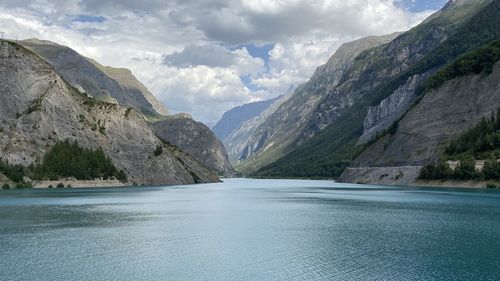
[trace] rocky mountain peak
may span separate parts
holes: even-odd
[[[102,65],[93,60],[81,55],[71,48],[49,41],[32,38],[27,40],[19,41],[20,44],[29,49],[38,55],[53,66],[57,73],[73,86],[83,91],[89,95],[99,100],[115,102],[121,105],[132,107],[147,115],[167,115],[168,112],[163,104],[159,102],[149,90],[140,82],[135,77],[130,70],[119,68],[115,68]]]

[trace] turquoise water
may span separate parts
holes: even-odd
[[[187,186],[113,189],[15,190],[0,192],[0,280],[500,280],[500,192],[482,190],[416,189],[338,184],[327,181],[265,180],[228,179],[225,183]]]

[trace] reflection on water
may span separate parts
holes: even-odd
[[[415,189],[339,184],[326,181],[261,180],[228,179],[225,183],[177,187],[109,189],[32,190],[0,192],[0,280],[500,280],[500,193],[496,191],[452,189]]]

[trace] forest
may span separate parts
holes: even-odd
[[[31,187],[30,183],[25,181],[25,177],[35,180],[57,180],[63,178],[75,178],[78,180],[91,180],[99,178],[108,179],[115,178],[123,182],[127,180],[126,172],[117,169],[109,157],[100,149],[89,149],[81,148],[76,141],[72,142],[65,140],[56,143],[44,156],[41,163],[27,167],[20,165],[12,165],[5,161],[0,159],[0,172],[15,184],[14,187],[20,188],[25,187]],[[4,184],[3,188],[6,189],[10,188],[10,184]]]
[[[487,118],[482,118],[480,123],[468,130],[458,137],[450,141],[445,148],[444,153],[439,161],[424,166],[420,172],[419,179],[426,180],[444,180],[448,179],[455,180],[500,180],[500,164],[498,160],[500,157],[500,107],[496,113]],[[446,160],[458,160],[460,164],[454,169],[451,168]],[[484,167],[480,170],[476,169],[476,160],[485,160]]]
[[[81,148],[76,141],[72,142],[65,140],[65,141],[56,143],[45,155],[42,162],[38,165],[32,167],[33,178],[39,180],[56,180],[60,178],[73,177],[79,180],[90,180],[98,178],[108,179],[114,177],[122,181],[126,181],[126,175],[123,170],[118,170],[108,156],[100,149],[97,150]]]

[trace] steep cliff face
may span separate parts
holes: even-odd
[[[91,96],[104,101],[117,103],[121,105],[132,107],[145,114],[152,115],[160,114],[163,115],[169,114],[166,108],[148,91],[146,87],[135,78],[129,70],[112,68],[103,66],[94,61],[82,56],[70,48],[48,41],[42,41],[35,38],[19,42],[24,46],[36,53],[52,65],[58,74],[72,85]]]
[[[498,2],[487,0],[479,1],[450,1],[446,7],[413,29],[398,36],[388,44],[367,50],[359,54],[337,83],[320,101],[307,120],[295,139],[296,146],[292,151],[266,167],[260,169],[258,175],[286,176],[290,174],[304,176],[337,176],[348,164],[359,149],[356,145],[364,132],[369,134],[360,142],[365,142],[371,135],[380,130],[375,127],[365,129],[364,125],[386,128],[390,120],[399,118],[415,97],[415,91],[425,79],[417,79],[434,73],[438,69],[464,52],[487,42],[498,35]],[[393,105],[401,102],[401,111]]]
[[[312,117],[308,121],[308,125],[302,134],[303,138],[310,138],[337,120],[344,112],[350,111],[353,104],[357,106],[369,100],[371,106],[388,96],[384,91],[389,81],[403,79],[395,82],[395,88],[388,94],[392,94],[400,88],[405,88],[404,84],[415,77],[411,75],[407,78],[401,75],[408,71],[423,58],[449,37],[468,19],[490,1],[484,0],[470,2],[452,1],[443,9],[420,25],[411,30],[400,35],[385,46],[369,50],[358,57],[352,67],[345,73],[337,87],[330,91],[315,110]],[[408,85],[406,90],[407,95],[411,95],[411,88],[415,89],[417,85]],[[367,113],[368,108],[364,108],[363,114]]]
[[[95,61],[91,59],[87,59],[90,61],[99,69],[111,78],[118,82],[123,89],[128,92],[136,93],[138,96],[142,95],[150,105],[142,103],[135,109],[140,110],[140,106],[146,107],[146,113],[150,113],[151,109],[158,114],[165,116],[169,114],[168,110],[162,102],[158,101],[154,95],[137,79],[129,69],[123,68],[115,68],[107,66],[104,66]],[[128,106],[132,106],[135,104],[132,103]]]
[[[258,116],[278,99],[281,97],[276,97],[278,98],[251,103],[236,107],[224,113],[222,117],[212,129],[216,136],[221,140],[223,140],[236,130],[245,122]]]
[[[454,138],[469,128],[474,126],[484,117],[489,117],[500,105],[500,63],[496,63],[491,74],[471,75],[451,80],[439,88],[427,93],[418,104],[409,111],[399,123],[395,133],[387,135],[368,147],[352,162],[351,167],[345,171],[341,177],[341,181],[372,183],[397,184],[404,179],[404,184],[410,184],[416,181],[421,165],[437,160],[440,146],[446,141]],[[385,178],[381,177],[380,171],[392,171],[400,169],[400,176],[395,180],[389,177]]]
[[[178,115],[176,116],[171,116],[163,120],[156,122],[152,125],[153,130],[158,137],[178,147],[195,158],[198,159],[206,166],[217,173],[226,176],[233,174],[233,169],[230,163],[224,146],[220,140],[216,137],[208,127],[201,123],[194,120],[187,116]]]
[[[269,101],[273,101],[266,109],[256,116],[244,122],[236,129],[228,135],[222,140],[228,152],[229,159],[233,165],[238,165],[250,138],[257,128],[260,125],[272,114],[273,114],[282,103],[289,99],[293,92],[295,88],[291,86],[288,91],[284,95]]]
[[[346,71],[351,68],[355,58],[361,53],[366,50],[386,43],[393,39],[398,35],[396,34],[377,37],[369,37],[345,44],[334,54],[326,64],[318,68],[308,82],[301,85],[296,89],[291,97],[280,105],[265,121],[256,128],[243,152],[242,159],[246,161],[237,168],[245,172],[252,172],[267,164],[271,163],[290,151],[303,140],[298,139],[312,115],[315,109],[326,95],[335,88]]]
[[[443,141],[451,139],[478,123],[482,117],[489,117],[500,105],[500,63],[497,63],[491,74],[482,74],[453,79],[441,87],[426,94],[420,102],[406,114],[404,118],[399,122],[397,130],[394,135],[388,135],[369,147],[358,157],[351,164],[356,167],[365,166],[419,166],[436,159],[438,148]]]
[[[405,113],[414,102],[417,97],[416,94],[417,86],[421,84],[428,77],[430,73],[423,73],[425,74],[412,76],[407,82],[396,90],[393,94],[381,101],[378,105],[370,107],[366,116],[363,122],[363,127],[364,129],[363,134],[359,139],[358,144],[363,144],[373,139],[376,135],[378,133],[383,131],[389,127],[399,118]]]
[[[2,84],[0,98],[0,156],[13,164],[21,164],[27,166],[40,160],[46,151],[59,140],[76,140],[80,146],[87,148],[101,148],[112,160],[117,168],[122,169],[127,173],[130,183],[142,184],[185,184],[199,182],[217,182],[217,177],[196,160],[173,146],[164,143],[154,135],[142,114],[131,108],[95,100],[81,93],[58,75],[52,66],[27,49],[14,43],[2,41],[0,46],[0,83]],[[159,156],[153,152],[159,147],[163,147],[163,151]]]

